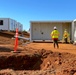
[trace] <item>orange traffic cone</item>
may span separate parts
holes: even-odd
[[[16,36],[15,41],[15,45],[14,52],[18,51],[17,50],[18,44],[18,27],[16,30],[16,34],[15,38]]]
[[[16,33],[15,38],[16,36],[15,40],[15,44],[14,51],[10,51],[14,53],[19,53],[21,52],[17,51],[18,43],[18,28],[16,29]]]

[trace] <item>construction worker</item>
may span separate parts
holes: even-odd
[[[58,41],[59,35],[59,31],[58,31],[56,26],[55,25],[53,32],[52,30],[51,35],[54,45],[54,49],[56,44],[58,49],[59,48]]]
[[[69,34],[65,28],[65,30],[63,34],[63,39],[65,43],[68,43],[70,39],[69,38]]]

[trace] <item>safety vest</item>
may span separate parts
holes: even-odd
[[[68,38],[69,35],[68,32],[64,32],[63,36],[64,38]]]
[[[58,38],[59,36],[59,31],[57,30],[53,30],[51,33],[52,38]]]

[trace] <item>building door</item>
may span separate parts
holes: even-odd
[[[41,23],[40,26],[40,36],[41,40],[47,40],[49,36],[48,35],[48,25],[45,23]]]
[[[40,24],[38,23],[34,24],[32,26],[32,40],[41,40],[41,36],[40,29]]]

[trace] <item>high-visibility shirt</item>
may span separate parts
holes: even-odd
[[[68,32],[64,32],[63,36],[64,38],[68,38],[69,35]]]
[[[58,38],[59,36],[59,31],[57,30],[53,30],[51,33],[52,38],[55,39],[53,38]]]

